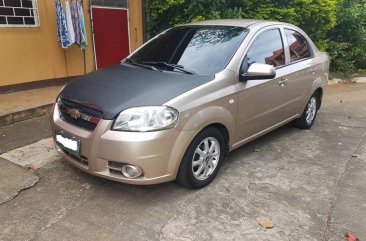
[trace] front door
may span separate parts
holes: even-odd
[[[96,65],[97,69],[103,68],[111,65],[119,63],[122,59],[129,55],[130,51],[129,41],[128,18],[128,10],[121,8],[110,8],[106,7],[92,6],[93,31],[95,54]]]
[[[276,68],[276,76],[274,79],[260,80],[249,80],[245,82],[240,82],[237,84],[238,94],[238,110],[236,131],[237,135],[236,139],[237,145],[249,138],[254,136],[284,120],[288,117],[283,104],[287,102],[286,98],[285,87],[287,78],[285,68],[285,53],[280,28],[273,28],[265,31],[259,34],[250,47],[243,62],[249,66],[253,63],[260,63],[272,65]],[[246,69],[245,65],[243,68]]]

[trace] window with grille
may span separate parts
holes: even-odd
[[[36,27],[40,24],[37,4],[37,0],[0,0],[0,27]]]
[[[96,6],[110,7],[123,8],[128,8],[128,0],[95,0],[90,0],[91,4],[91,5]]]

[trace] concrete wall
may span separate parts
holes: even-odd
[[[0,87],[4,86],[31,82],[36,81],[82,75],[84,72],[83,55],[76,44],[64,50],[57,41],[56,26],[56,21],[54,5],[54,1],[38,0],[40,22],[40,26],[35,28],[0,28]],[[142,44],[142,15],[141,0],[129,0],[130,32],[131,51]],[[94,70],[94,60],[90,22],[89,4],[89,0],[84,0],[84,12],[86,23],[88,42],[88,46],[86,50],[86,70],[89,72]]]

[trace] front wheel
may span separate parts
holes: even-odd
[[[180,184],[189,188],[194,189],[201,188],[209,184],[216,176],[221,166],[225,150],[225,140],[222,133],[216,128],[210,127],[200,132],[193,140],[189,146],[182,160],[178,173],[176,181]]]
[[[315,120],[319,106],[320,102],[320,99],[319,94],[315,93],[314,93],[309,100],[303,113],[302,116],[294,121],[294,126],[301,129],[309,129],[313,124]]]

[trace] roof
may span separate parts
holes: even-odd
[[[252,25],[256,25],[259,24],[264,26],[276,24],[283,24],[285,23],[274,21],[265,20],[247,19],[217,19],[215,20],[209,20],[197,22],[195,22],[187,24],[188,25],[216,25],[233,26],[248,27]]]

